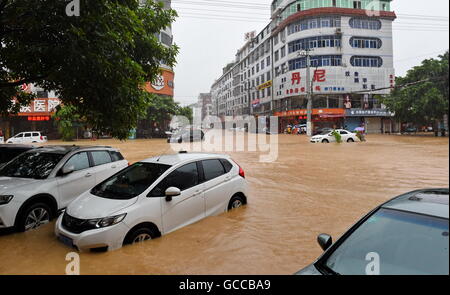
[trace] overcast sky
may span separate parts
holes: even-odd
[[[225,65],[234,60],[235,53],[244,43],[244,34],[253,30],[260,31],[268,24],[270,11],[269,6],[272,0],[172,0],[172,5],[178,12],[180,16],[173,25],[174,42],[180,47],[177,66],[175,68],[175,100],[184,105],[196,102],[198,94],[202,92],[209,92],[211,86],[215,79],[219,78]],[[394,24],[394,57],[396,74],[401,76],[405,74],[408,69],[420,63],[423,59],[435,57],[449,48],[449,0],[393,0],[392,6],[398,17]]]

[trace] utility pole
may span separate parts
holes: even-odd
[[[306,51],[300,52],[300,55],[306,57],[306,78],[307,100],[307,136],[312,136],[312,87],[312,83],[310,69],[311,59],[310,54],[312,50],[313,49],[307,48],[304,50]]]

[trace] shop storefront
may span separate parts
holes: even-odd
[[[55,139],[59,137],[56,127],[52,118],[52,116],[55,111],[56,107],[60,104],[60,100],[57,98],[37,98],[28,106],[22,108],[18,114],[7,117],[0,118],[0,129],[4,133],[5,140],[21,132],[30,131],[39,131],[41,132],[50,139]]]
[[[339,128],[343,127],[345,113],[344,109],[337,108],[333,109],[313,109],[312,116],[313,130],[326,127],[333,128]],[[306,124],[307,120],[307,109],[297,109],[295,110],[286,111],[280,112],[276,112],[273,114],[279,118],[279,132],[283,132],[288,124],[289,125]]]
[[[389,133],[393,133],[398,132],[398,124],[396,124],[393,118],[394,115],[395,114],[386,109],[346,109],[345,114],[344,127],[350,131],[354,131],[356,127],[361,127],[365,128],[366,133],[371,134]]]

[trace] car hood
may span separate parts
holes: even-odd
[[[89,192],[86,192],[70,203],[66,210],[67,214],[73,217],[80,219],[89,219],[102,218],[111,216],[115,213],[132,205],[137,201],[138,197],[128,200],[115,200],[111,199],[103,198],[93,195]]]
[[[11,192],[16,190],[21,187],[39,182],[40,180],[28,178],[7,177],[2,176],[1,178],[0,176],[0,193],[5,192],[11,193]]]
[[[322,275],[322,273],[318,271],[314,264],[312,264],[295,273],[294,275]]]

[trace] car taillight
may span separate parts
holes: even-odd
[[[43,136],[40,136],[40,140],[43,140]]]
[[[240,177],[245,178],[245,173],[243,169],[241,169],[243,168],[238,165],[239,167],[239,176],[242,176]]]

